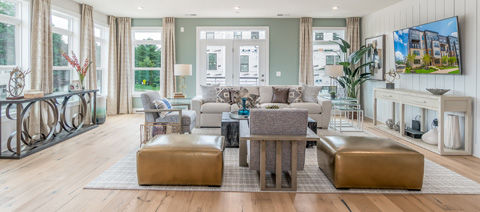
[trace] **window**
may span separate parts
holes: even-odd
[[[313,45],[313,59],[314,79],[315,85],[320,86],[328,86],[331,84],[331,80],[325,73],[325,65],[332,65],[337,64],[342,61],[340,56],[342,55],[339,47],[336,43],[340,41],[339,38],[344,39],[345,32],[345,28],[313,28],[313,34],[314,38]]]
[[[133,28],[134,44],[134,77],[135,75],[134,84],[134,92],[151,91],[160,91],[161,55],[161,28]]]
[[[71,55],[73,48],[73,17],[63,14],[56,12],[52,12],[52,24],[53,54],[53,92],[64,92],[68,91],[68,87],[73,77],[72,73],[72,69],[70,68],[68,63],[62,55],[64,53]]]
[[[99,90],[99,92],[105,94],[106,92],[106,88],[105,83],[107,66],[108,66],[107,62],[108,52],[108,42],[107,27],[96,25],[94,29],[95,42],[96,52],[96,70],[97,86]]]
[[[208,70],[215,70],[216,72],[217,68],[217,53],[208,53]]]
[[[28,66],[29,46],[29,36],[28,38],[29,27],[26,23],[28,20],[28,2],[12,0],[0,0],[0,98],[7,98],[7,87],[10,76],[10,73],[14,67],[23,67],[25,70]]]

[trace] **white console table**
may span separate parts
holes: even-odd
[[[400,104],[400,136],[405,137],[407,141],[441,155],[472,155],[472,149],[473,134],[472,111],[473,108],[472,103],[473,99],[471,97],[447,95],[436,96],[426,92],[403,89],[396,89],[374,88],[374,103],[373,124],[377,127],[377,103],[378,99],[392,101],[392,117],[395,121],[395,105],[396,103]],[[421,122],[422,131],[425,131],[425,117],[426,109],[433,110],[438,112],[438,121],[439,141],[437,147],[425,143],[417,139],[410,139],[404,136],[405,132],[405,105],[408,105],[421,108],[422,109]],[[445,148],[444,143],[444,119],[445,112],[465,112],[465,142],[464,149],[457,150]],[[389,132],[399,134],[392,130],[388,130]]]

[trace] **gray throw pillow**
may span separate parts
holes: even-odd
[[[217,87],[216,90],[216,102],[219,103],[226,103],[231,104],[231,97],[230,92],[231,88],[223,88]]]
[[[273,92],[272,103],[288,103],[289,88],[281,88],[273,87]]]
[[[201,85],[201,89],[202,97],[204,102],[216,102],[216,89],[219,85],[220,84],[216,84],[214,85]]]
[[[306,102],[313,102],[317,103],[318,101],[318,95],[322,87],[320,86],[314,86],[304,85],[303,88],[303,101]]]
[[[303,101],[303,88],[301,87],[297,87],[299,88],[290,88],[289,91],[288,102],[289,104],[294,103],[298,103]]]

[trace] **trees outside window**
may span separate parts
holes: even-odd
[[[161,61],[161,28],[133,28],[134,42],[134,88],[134,92],[153,91],[160,91],[161,85],[160,87],[161,69],[162,66]]]
[[[73,26],[73,17],[67,15],[59,12],[53,11],[52,14],[52,25],[53,61],[53,92],[67,92],[70,84],[73,77],[72,70],[69,66],[67,62],[62,55],[64,53],[71,55],[71,51],[73,50],[73,37],[74,33]]]

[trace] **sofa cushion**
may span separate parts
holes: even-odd
[[[257,86],[243,86],[241,87],[240,88],[241,91],[243,89],[241,88],[246,89],[247,89],[249,94],[253,94],[260,95],[259,91],[259,87]]]
[[[216,89],[219,85],[220,84],[216,84],[214,85],[201,85],[201,91],[204,103],[205,102],[216,102]]]
[[[288,103],[289,88],[287,88],[273,87],[273,90],[272,103]]]
[[[206,103],[201,106],[201,112],[204,113],[215,113],[230,112],[230,104],[226,103]]]
[[[302,103],[294,103],[290,104],[291,109],[292,108],[303,109],[307,109],[309,114],[318,114],[322,113],[322,108],[320,104],[311,102],[304,102]]]
[[[191,124],[193,122],[195,122],[196,116],[196,115],[195,111],[189,110],[183,110],[182,113],[181,125],[183,126],[187,126]],[[168,114],[163,118],[159,117],[156,121],[159,122],[167,122],[171,123],[174,122],[178,122],[178,117],[179,119],[178,112],[175,111]]]
[[[320,86],[312,86],[304,85],[303,88],[303,101],[306,102],[318,102],[318,95],[320,91],[323,88]]]
[[[271,103],[272,98],[273,94],[273,90],[272,86],[261,86],[259,89],[260,99],[260,103]]]
[[[288,103],[294,103],[303,102],[303,87],[299,87],[295,88],[291,88],[289,89],[288,98]]]
[[[274,105],[279,106],[280,109],[284,108],[288,108],[290,107],[289,104],[281,103],[262,103],[264,104],[260,104],[260,108],[266,108],[266,107]]]

